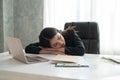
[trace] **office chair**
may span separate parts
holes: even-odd
[[[92,54],[100,54],[100,50],[99,52],[100,46],[99,35],[99,31],[98,24],[95,22],[69,22],[65,23],[64,29],[65,29],[69,26],[76,26],[75,29],[77,31],[79,31],[77,33],[82,40],[85,46],[85,53]]]

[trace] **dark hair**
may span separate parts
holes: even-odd
[[[51,47],[50,44],[50,40],[59,32],[56,28],[48,27],[46,28],[44,28],[41,32],[39,36],[39,40],[40,46],[47,48],[47,47]]]
[[[39,36],[39,42],[40,46],[41,46],[45,48],[50,48],[51,47],[50,42],[50,41],[58,32],[62,34],[62,35],[66,35],[69,34],[69,31],[74,29],[74,25],[72,28],[71,26],[69,27],[63,31],[61,31],[55,28],[51,27],[44,28],[41,32]]]

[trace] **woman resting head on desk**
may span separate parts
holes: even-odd
[[[73,27],[69,26],[71,27],[69,27],[63,31],[60,31],[55,28],[50,27],[44,28],[41,32],[39,36],[39,42],[35,43],[32,43],[27,46],[26,47],[25,49],[26,53],[45,54],[63,54],[72,55],[76,55],[83,56],[84,54],[84,52],[85,48],[83,43],[79,36],[77,34]]]

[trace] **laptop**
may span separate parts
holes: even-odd
[[[20,39],[11,37],[8,37],[7,39],[7,43],[9,51],[13,58],[24,63],[28,63],[26,64],[30,63],[43,62],[49,61],[48,60],[48,59],[38,56],[34,54],[26,53],[24,52],[22,44]]]

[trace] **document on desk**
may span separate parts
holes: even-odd
[[[120,55],[100,55],[101,58],[109,60],[117,63],[120,64]]]
[[[51,63],[77,63],[80,59],[81,57],[80,56],[76,56],[64,55],[57,55],[51,59]]]

